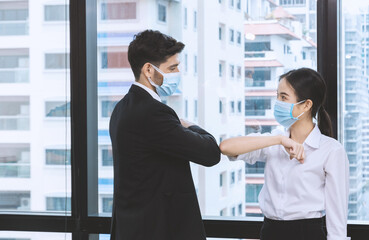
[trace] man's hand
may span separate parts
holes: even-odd
[[[180,119],[180,121],[183,127],[187,128],[191,126],[195,125],[195,124],[183,119]]]
[[[300,163],[304,163],[305,156],[304,149],[303,145],[298,143],[293,140],[289,138],[284,136],[283,138],[282,136],[281,144],[283,145],[290,156],[290,159],[294,159],[293,158],[297,159]]]

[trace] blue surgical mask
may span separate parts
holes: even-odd
[[[275,103],[274,108],[274,115],[277,122],[283,126],[288,129],[289,128],[297,121],[298,121],[300,116],[301,116],[306,112],[301,113],[299,116],[295,117],[293,117],[292,113],[294,105],[297,105],[302,103],[306,101],[307,100],[304,100],[294,104],[293,103],[289,103],[277,100]]]
[[[156,84],[152,81],[150,77],[148,79],[151,84],[155,87],[158,94],[158,95],[162,97],[169,96],[173,95],[174,93],[177,89],[181,79],[181,74],[180,72],[170,73],[164,73],[158,68],[152,64],[150,65],[163,76],[163,84],[160,86]]]

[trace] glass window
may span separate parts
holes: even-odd
[[[369,164],[369,104],[368,106],[369,96],[368,80],[369,72],[368,70],[369,56],[368,34],[363,26],[369,26],[369,5],[367,2],[343,0],[341,17],[338,23],[339,29],[339,35],[341,43],[342,52],[338,52],[339,56],[338,77],[339,94],[338,105],[339,124],[338,131],[338,138],[343,144],[346,150],[350,164],[350,175],[348,220],[369,221],[369,209],[367,205],[367,199],[369,199]]]
[[[106,1],[106,0],[101,2],[101,20],[130,20],[135,19],[137,18],[136,13],[137,3],[135,2],[120,2]]]
[[[71,151],[68,149],[46,149],[45,152],[46,164],[49,165],[70,165],[71,163]]]
[[[67,103],[60,101],[48,101],[46,102],[45,103],[45,116],[48,117],[60,117],[58,118],[70,117],[70,104],[69,102]]]
[[[69,102],[70,97],[69,54],[70,43],[69,36],[69,21],[63,21],[69,18],[68,13],[69,1],[57,1],[56,5],[51,5],[50,1],[39,1],[18,0],[14,1],[0,1],[0,32],[1,40],[0,57],[0,211],[9,214],[19,211],[40,214],[51,210],[46,202],[46,197],[56,197],[66,199],[65,202],[70,205],[70,198],[64,198],[71,193],[71,168],[64,166],[65,162],[70,165],[70,152],[57,152],[70,147],[71,143],[71,127],[69,115],[70,109]],[[0,238],[6,238],[54,239],[53,235],[43,238],[30,234],[22,235],[17,233],[7,234],[0,231]],[[64,24],[45,25],[45,21],[60,21]],[[51,120],[51,117],[58,117],[56,121]],[[28,29],[34,30],[28,34]]]
[[[240,10],[241,10],[241,0],[237,0],[237,9]]]
[[[49,53],[45,54],[45,69],[64,69],[69,68],[69,61],[70,57],[68,52],[68,54],[62,53]]]
[[[231,173],[231,182],[230,180],[231,185],[235,183],[235,173],[233,170]]]
[[[46,5],[44,8],[44,20],[47,21],[69,21],[69,6],[67,5]]]
[[[169,35],[186,44],[181,60],[184,71],[179,91],[174,95],[161,100],[176,111],[180,118],[184,117],[203,126],[219,141],[226,137],[241,136],[251,131],[263,132],[272,130],[278,126],[274,119],[271,107],[273,103],[278,83],[278,77],[290,69],[301,67],[316,67],[316,42],[308,43],[305,39],[311,33],[316,33],[297,19],[273,19],[276,1],[234,1],[219,1],[219,6],[214,9],[211,2],[204,1],[199,5],[199,1],[192,2],[188,1],[140,1],[137,11],[137,20],[122,25],[98,23],[98,63],[98,101],[111,100],[111,96],[121,99],[127,94],[131,85],[135,80],[127,62],[123,67],[108,67],[113,57],[108,54],[102,55],[101,52],[117,47],[123,50],[117,52],[127,52],[128,46],[136,34],[143,29],[154,29]],[[234,206],[238,216],[238,205],[242,202],[242,216],[246,216],[246,209],[251,207],[246,204],[246,182],[256,176],[261,186],[263,181],[263,169],[252,172],[251,167],[240,161],[231,162],[223,161],[224,165],[214,168],[201,169],[195,164],[191,164],[194,178],[194,184],[198,194],[200,207],[204,216],[224,214],[224,216],[231,215]],[[108,118],[97,118],[99,131],[98,140],[99,150],[110,145]],[[99,212],[103,211],[102,197],[112,195],[113,184],[107,181],[99,190]],[[296,9],[292,8],[286,10],[292,15],[304,15],[307,20],[314,11],[309,11],[308,6],[296,5]],[[171,24],[167,26],[158,21],[158,3],[166,6],[166,21]],[[112,167],[104,167],[99,163],[99,180],[113,176]],[[219,182],[216,195],[210,193],[205,182]],[[259,205],[255,201],[247,216],[260,216]],[[248,14],[238,10],[240,4],[242,9],[243,2],[247,3]],[[283,55],[284,46],[290,46],[290,54]],[[172,16],[179,16],[182,21],[171,21]],[[122,55],[114,61],[121,61],[127,57]],[[232,170],[234,174],[234,183],[231,190]],[[282,30],[284,34],[274,33],[275,29]],[[302,59],[302,51],[307,53],[306,59]],[[233,51],[235,46],[245,51]],[[210,8],[212,13],[211,19],[207,13]],[[106,4],[117,0],[104,0]],[[242,169],[241,181],[238,172]],[[262,167],[258,163],[252,167]],[[185,28],[186,22],[191,31]],[[102,88],[103,83],[110,83]],[[154,7],[154,11],[146,10]],[[228,8],[232,3],[233,9]]]
[[[241,217],[243,214],[243,207],[242,203],[238,205],[238,213]]]
[[[167,16],[166,9],[167,9],[165,5],[159,3],[158,6],[158,20],[161,22],[166,22],[167,20]]]
[[[0,240],[52,240],[71,240],[72,238],[72,234],[70,233],[61,233],[41,232],[33,232],[13,231],[0,231]]]

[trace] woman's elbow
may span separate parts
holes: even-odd
[[[223,141],[222,141],[219,146],[221,153],[225,155],[229,155],[229,145],[227,140]]]

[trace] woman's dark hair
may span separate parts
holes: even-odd
[[[170,57],[182,51],[185,45],[181,42],[179,42],[173,38],[162,33],[158,31],[146,30],[135,35],[134,40],[130,44],[128,50],[128,59],[137,82],[139,78],[142,68],[145,63],[149,62],[157,66],[166,61]]]
[[[318,126],[321,132],[325,135],[332,137],[333,133],[331,122],[328,112],[325,110],[323,105],[325,101],[326,97],[326,85],[324,80],[322,76],[317,72],[311,69],[307,68],[299,68],[301,69],[292,70],[280,76],[280,80],[285,79],[293,88],[298,99],[297,100],[298,102],[303,100],[310,99],[313,103],[311,111],[311,116],[315,118],[315,117],[318,112]]]

